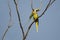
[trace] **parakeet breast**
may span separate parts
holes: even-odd
[[[33,16],[35,20],[36,19],[38,18],[38,14],[36,13],[35,12]]]

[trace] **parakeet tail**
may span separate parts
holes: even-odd
[[[36,22],[36,30],[38,33],[38,22]]]

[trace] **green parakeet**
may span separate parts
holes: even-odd
[[[34,20],[37,20],[35,22],[36,26],[36,30],[38,33],[38,27],[39,23],[37,11],[38,13],[39,9],[34,9],[33,8],[32,13],[29,18],[30,19],[33,17]]]

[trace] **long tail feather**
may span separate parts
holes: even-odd
[[[36,30],[38,33],[38,22],[36,22]]]

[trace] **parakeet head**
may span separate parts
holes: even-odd
[[[33,9],[32,12],[33,14],[39,12],[37,11],[41,11],[38,9]]]
[[[39,10],[39,9],[35,9],[37,13]]]

